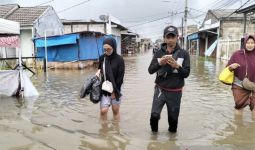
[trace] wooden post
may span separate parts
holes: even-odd
[[[45,73],[46,71],[46,59],[44,57],[43,62],[43,67]]]
[[[246,27],[247,17],[247,13],[244,13],[244,28],[243,32],[245,35],[246,31]]]

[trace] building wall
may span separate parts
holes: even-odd
[[[234,52],[239,49],[240,49],[241,41],[242,36],[243,38],[244,32],[243,34],[244,28],[243,21],[241,20],[236,20],[234,21],[222,21],[221,24],[221,29],[219,41],[218,45],[217,56],[219,58],[225,59],[229,59]],[[248,21],[247,20],[246,30],[248,34],[254,34],[255,32],[255,25],[252,20]]]
[[[72,28],[72,33],[77,32],[88,31],[87,26],[88,25],[80,24],[76,24],[71,26],[72,27],[71,30]]]
[[[105,24],[94,24],[96,25],[91,24],[88,26],[89,30],[89,31],[100,32],[105,34],[105,27],[106,29]]]
[[[112,28],[112,34],[116,36],[121,36],[121,30],[117,28]]]
[[[65,34],[77,32],[88,31],[93,31],[98,32],[105,33],[105,25],[103,24],[87,24],[82,23],[78,24],[68,25],[70,24],[66,25],[64,25],[64,32]]]
[[[72,33],[72,25],[64,25],[63,29],[63,33],[66,34]]]
[[[34,26],[35,30],[35,36],[38,37],[43,37],[44,35],[45,30],[47,34],[47,36],[59,35],[63,34],[63,25],[61,21],[55,11],[52,7],[49,7],[35,22]]]
[[[240,39],[243,35],[243,25],[241,20],[239,20],[234,21],[222,21],[221,24],[220,28],[221,28],[220,38],[227,40],[228,39]]]
[[[34,55],[34,47],[32,39],[33,38],[32,35],[32,28],[30,29],[21,29],[20,36],[20,48],[22,51],[22,57],[33,57]],[[16,52],[16,56],[18,56],[18,52]]]

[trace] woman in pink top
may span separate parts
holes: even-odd
[[[243,46],[244,48],[233,53],[227,65],[231,71],[234,71],[235,79],[234,78],[234,83],[232,85],[232,90],[235,103],[235,114],[240,115],[242,115],[243,109],[244,108],[249,105],[250,109],[252,112],[253,118],[255,118],[255,107],[254,109],[255,103],[255,91],[250,91],[243,88],[241,82],[245,77],[246,76],[248,77],[250,81],[255,82],[255,37],[250,35],[245,37]],[[246,73],[246,65],[247,67],[247,76]]]

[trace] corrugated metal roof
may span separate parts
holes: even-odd
[[[235,9],[221,9],[219,10],[210,10],[218,19],[221,18],[229,17],[234,18],[232,17],[237,18],[241,18],[244,16],[242,14],[232,13],[235,12]],[[230,16],[228,15],[233,14]]]
[[[247,7],[241,9],[236,12],[238,13],[244,13],[255,12],[255,4],[254,4],[252,5],[251,5]]]

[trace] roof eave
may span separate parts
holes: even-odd
[[[245,13],[254,12],[255,10],[255,4],[250,6],[249,6],[245,8],[241,9],[235,12],[237,13],[241,14],[239,13]]]

